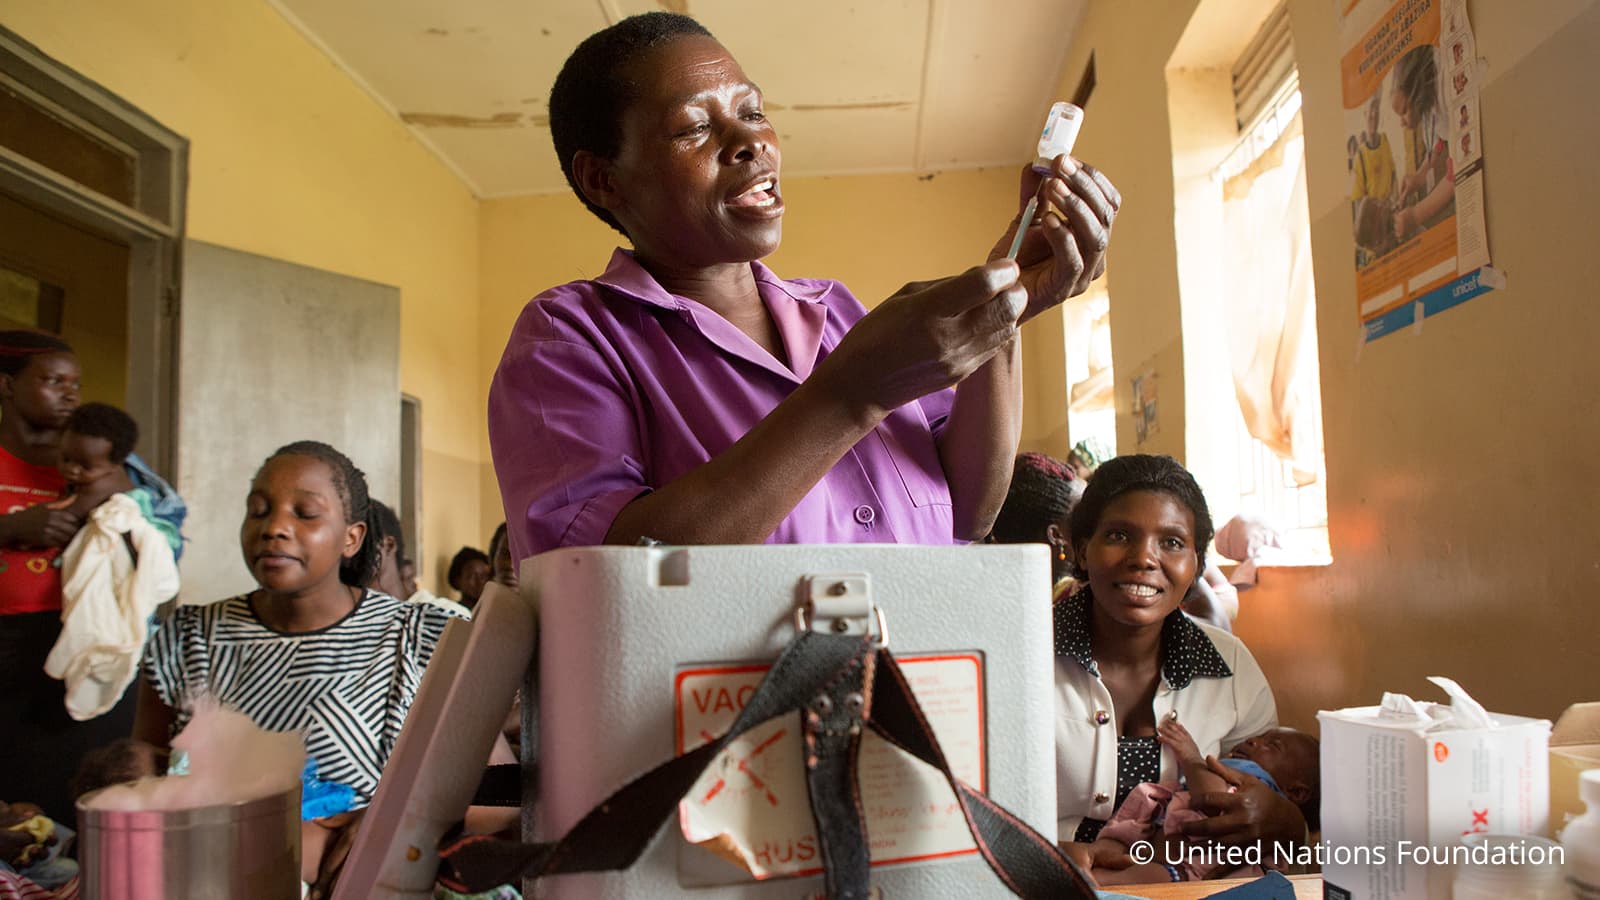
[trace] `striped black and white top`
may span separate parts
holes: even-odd
[[[348,616],[322,630],[288,634],[270,629],[258,618],[246,595],[203,606],[178,606],[170,620],[158,628],[146,650],[143,669],[163,701],[175,711],[174,735],[187,724],[195,699],[208,695],[238,710],[266,731],[301,731],[320,780],[348,785],[355,793],[354,809],[369,805],[384,765],[394,747],[425,670],[451,614],[432,604],[413,604],[369,589]]]

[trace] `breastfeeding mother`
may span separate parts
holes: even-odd
[[[763,95],[722,45],[690,17],[656,12],[624,20],[586,39],[564,64],[550,95],[550,127],[562,170],[582,203],[628,239],[599,278],[554,287],[530,301],[515,324],[489,392],[489,436],[517,560],[558,546],[635,543],[641,536],[679,544],[888,542],[938,544],[982,538],[1005,496],[1020,428],[1021,377],[1018,323],[1086,288],[1100,273],[1119,194],[1099,172],[1062,156],[1048,179],[1024,174],[1023,196],[1039,192],[1054,209],[1026,234],[1018,264],[1003,259],[1013,223],[988,263],[947,279],[907,286],[869,313],[843,285],[829,280],[782,280],[758,261],[778,248],[784,211],[778,134],[763,112]],[[873,252],[893,266],[893,240]]]
[[[1274,699],[1261,670],[1241,641],[1223,630],[1198,624],[1178,608],[1201,571],[1213,528],[1205,498],[1191,474],[1169,457],[1135,455],[1115,458],[1100,466],[1071,515],[1070,531],[1081,588],[1055,605],[1058,827],[1061,839],[1080,843],[1073,851],[1092,855],[1094,864],[1118,869],[1129,864],[1126,848],[1095,840],[1100,827],[1139,782],[1177,783],[1178,770],[1173,753],[1162,748],[1155,734],[1158,722],[1174,718],[1186,727],[1205,754],[1219,756],[1277,723]],[[1239,844],[1261,840],[1302,841],[1306,823],[1295,805],[1258,779],[1212,764],[1238,791],[1193,796],[1194,805],[1215,815],[1185,827],[1186,833]]]

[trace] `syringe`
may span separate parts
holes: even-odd
[[[1051,107],[1036,150],[1036,159],[1033,165],[1034,170],[1048,176],[1053,172],[1054,160],[1062,154],[1071,152],[1082,124],[1084,113],[1081,108],[1066,102],[1057,102]],[[1038,197],[1036,193],[1026,204],[1015,235],[1007,253],[1007,259],[1015,260],[1027,230],[1031,225],[1038,208]]]

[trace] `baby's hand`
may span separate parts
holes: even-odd
[[[1108,838],[1101,838],[1091,843],[1061,842],[1059,846],[1070,858],[1086,871],[1097,869],[1122,870],[1134,864],[1127,847],[1119,842]]]
[[[1196,741],[1183,725],[1173,718],[1168,718],[1158,724],[1157,731],[1158,740],[1164,745],[1172,749],[1179,763],[1203,762],[1203,757]]]

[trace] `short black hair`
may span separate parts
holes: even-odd
[[[347,523],[364,522],[366,529],[362,543],[352,557],[341,560],[339,572],[341,584],[365,589],[378,573],[379,563],[378,539],[373,537],[380,529],[369,493],[365,474],[342,452],[323,442],[306,440],[291,443],[279,448],[263,462],[262,467],[282,456],[304,456],[323,462],[332,472],[335,489],[339,493]]]
[[[1113,458],[1103,463],[1089,481],[1082,498],[1072,511],[1070,524],[1071,540],[1079,561],[1074,564],[1076,577],[1087,578],[1081,562],[1083,547],[1093,535],[1106,508],[1112,501],[1126,493],[1144,491],[1168,494],[1188,508],[1194,519],[1194,545],[1197,557],[1197,573],[1204,571],[1206,550],[1214,535],[1214,527],[1204,494],[1192,474],[1173,458],[1159,455],[1133,454]]]
[[[73,348],[68,343],[57,336],[34,330],[18,329],[0,331],[0,373],[14,376],[20,373],[34,357],[51,353],[74,353]]]
[[[383,540],[390,537],[394,538],[395,542],[397,565],[399,560],[405,558],[406,546],[402,525],[395,511],[390,506],[373,498],[371,502],[374,511],[373,520],[377,527],[375,532],[369,532],[369,539],[375,542],[380,548]]]
[[[481,561],[492,568],[492,561],[484,552],[476,548],[463,546],[452,559],[447,572],[447,582],[452,589],[461,590],[458,582],[467,565],[474,561]]]
[[[605,159],[615,159],[621,148],[621,118],[638,91],[637,83],[630,76],[631,67],[653,49],[683,36],[713,37],[705,27],[689,16],[665,12],[654,12],[628,17],[588,37],[568,56],[555,81],[549,97],[549,125],[555,152],[566,180],[585,206],[605,223],[626,236],[621,224],[606,210],[590,201],[579,187],[573,171],[573,156],[582,149]]]
[[[109,458],[112,463],[119,464],[124,462],[137,444],[139,431],[136,421],[123,410],[105,403],[91,402],[79,406],[68,418],[64,431],[105,439],[111,443]]]
[[[1077,477],[1063,461],[1042,453],[1029,452],[1018,455],[1014,464],[1013,476],[1007,495],[994,523],[991,534],[994,542],[1011,544],[1045,542],[1048,525],[1063,522],[1078,498],[1079,490],[1073,486]]]

